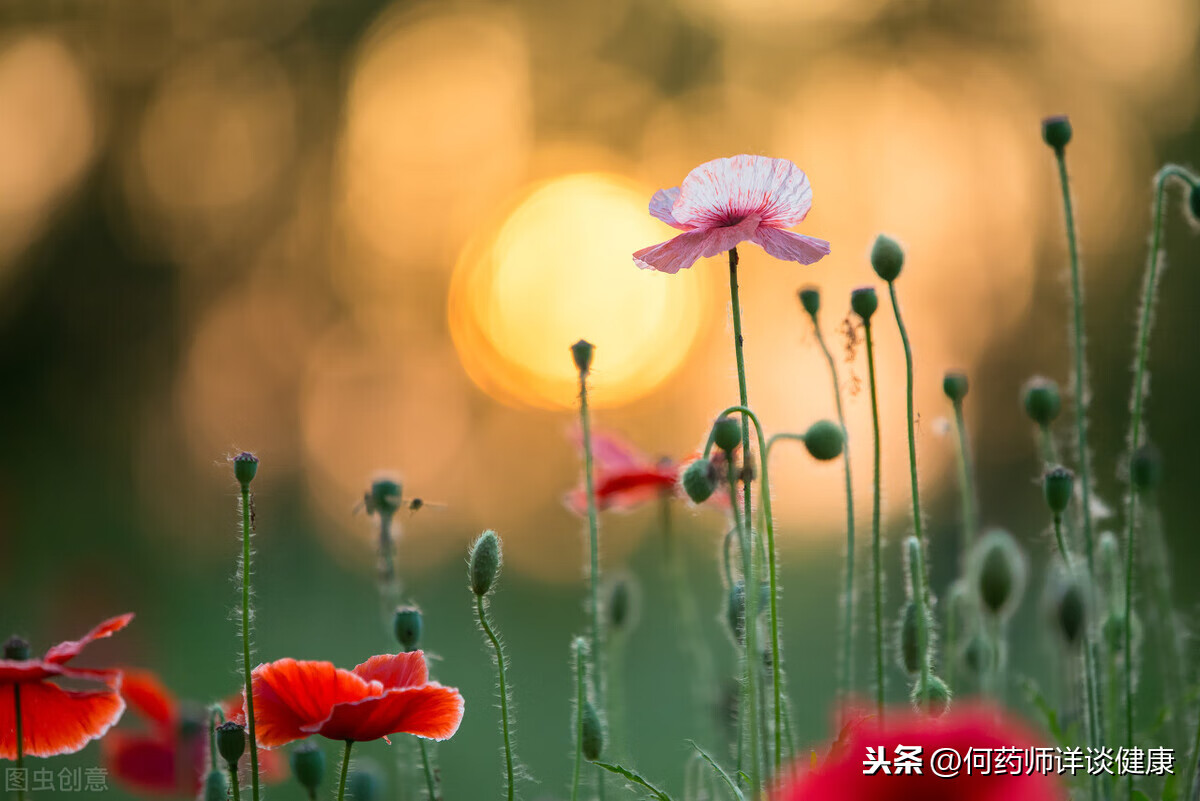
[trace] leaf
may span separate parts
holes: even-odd
[[[1036,683],[1028,677],[1022,677],[1021,682],[1022,687],[1029,701],[1041,714],[1047,728],[1058,745],[1063,746],[1068,745],[1068,739],[1060,724],[1057,712],[1049,703],[1042,694]]]
[[[1179,797],[1178,778],[1178,774],[1172,772],[1167,776],[1162,789],[1162,801],[1177,801]]]
[[[1152,801],[1147,794],[1140,790],[1134,789],[1131,797],[1132,801]]]
[[[626,768],[613,764],[598,761],[594,761],[592,764],[623,777],[634,784],[638,785],[651,792],[658,801],[673,801],[666,793],[653,785],[638,774]]]
[[[740,790],[731,778],[721,766],[700,746],[693,740],[686,740],[695,750],[713,769],[724,781],[730,789],[734,796],[739,801],[744,801],[744,796]]]

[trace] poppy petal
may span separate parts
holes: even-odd
[[[91,740],[101,737],[119,720],[125,708],[125,702],[115,690],[68,691],[48,682],[33,682],[20,685],[24,754],[38,757],[50,757],[79,751]],[[14,704],[7,700],[0,704],[0,759],[16,759],[16,746]]]
[[[761,226],[750,239],[760,245],[768,254],[778,259],[798,262],[806,265],[814,263],[830,253],[830,245],[827,241],[765,226]]]
[[[787,228],[802,222],[811,207],[812,190],[806,174],[790,160],[748,155],[712,160],[693,169],[684,180],[672,210],[673,219],[686,226],[703,228],[728,225],[732,222],[753,215],[759,216],[764,224],[774,227]]]
[[[100,741],[105,768],[119,783],[137,792],[174,795],[192,792],[195,788],[189,787],[182,790],[176,764],[177,754],[176,744],[169,738],[135,735],[116,729]]]
[[[692,266],[699,258],[715,256],[729,250],[752,236],[759,224],[758,217],[748,217],[735,225],[715,228],[703,228],[681,234],[666,242],[637,251],[633,255],[636,266],[672,274]]]
[[[15,683],[39,681],[50,676],[59,675],[63,672],[59,666],[47,664],[41,660],[0,660],[0,684],[6,685]]]
[[[387,654],[374,656],[354,668],[353,672],[367,681],[378,681],[387,689],[393,689],[426,685],[429,681],[428,667],[421,650],[391,655]]]
[[[157,676],[150,671],[135,669],[126,669],[124,673],[120,690],[129,707],[146,719],[163,728],[173,729],[178,716],[178,705],[176,699]]]
[[[51,648],[44,657],[44,661],[53,664],[62,664],[76,657],[87,645],[95,640],[109,637],[114,633],[124,628],[134,617],[133,613],[128,613],[104,621],[90,631],[79,640],[63,642]]]
[[[464,702],[458,690],[432,683],[423,686],[391,689],[381,696],[338,706],[330,719],[320,726],[310,729],[330,739],[341,740],[368,741],[399,733],[405,733],[428,739],[446,740],[456,732],[463,718]]]
[[[252,673],[252,685],[257,741],[263,747],[276,747],[308,736],[330,718],[336,706],[380,695],[384,689],[380,684],[367,681],[354,673],[339,669],[330,663],[318,661],[301,661],[288,658],[260,665]]]
[[[673,207],[680,194],[680,186],[656,191],[649,204],[649,211],[651,215],[673,227],[682,230],[688,230],[692,227],[679,222],[673,214]]]

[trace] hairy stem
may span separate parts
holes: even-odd
[[[961,553],[964,561],[976,537],[978,514],[976,507],[976,498],[975,481],[965,420],[962,399],[956,399],[953,403],[958,444],[957,454],[962,520],[962,532]]]
[[[872,535],[873,590],[876,678],[876,713],[879,720],[883,722],[886,691],[886,675],[884,662],[883,599],[883,577],[881,553],[881,447],[877,389],[872,331],[869,320],[863,320],[865,338],[873,430],[873,480]]]
[[[911,485],[911,494],[914,534],[923,551],[925,546],[922,530],[922,518],[920,505],[914,422],[915,417],[914,404],[914,376],[912,351],[906,328],[903,322],[894,282],[889,280],[888,285],[891,302],[905,353],[906,369],[907,430]],[[922,571],[921,580],[927,592],[928,585],[923,558],[921,564]]]
[[[580,779],[583,756],[582,750],[584,709],[586,704],[586,672],[585,655],[586,645],[583,638],[576,638],[574,645],[574,652],[577,683],[576,704],[575,757],[571,793],[571,801],[578,801]]]
[[[505,753],[507,784],[507,800],[513,801],[515,792],[515,775],[513,751],[511,743],[511,732],[508,693],[505,668],[505,656],[501,645],[488,620],[483,596],[476,596],[476,609],[479,622],[489,640],[496,658],[501,710],[502,731]]]
[[[251,497],[248,485],[242,485],[241,496],[243,546],[242,561],[242,607],[241,611],[243,654],[243,671],[246,712],[251,770],[252,795],[253,801],[259,801],[259,774],[254,703],[252,688],[251,647],[252,632],[251,627],[251,538],[252,534],[251,513]]]
[[[23,717],[19,682],[13,682],[13,695],[16,743],[16,769],[23,773],[24,769]],[[18,800],[25,801],[27,782],[22,780],[18,790]]]
[[[353,741],[347,739],[345,742],[343,758],[340,773],[338,796],[338,801],[344,801],[346,783]]]
[[[747,738],[749,743],[749,766],[748,775],[753,798],[758,798],[761,791],[760,770],[760,749],[757,707],[757,663],[756,655],[758,597],[759,593],[757,577],[755,569],[754,548],[750,540],[749,525],[744,523],[738,506],[736,469],[731,458],[728,465],[728,480],[735,527],[739,532],[741,547],[745,605],[743,625],[743,659],[745,668],[739,718],[739,723],[744,733],[738,739]]]

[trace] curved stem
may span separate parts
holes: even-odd
[[[511,732],[509,719],[508,696],[505,668],[505,657],[499,641],[487,618],[483,596],[476,596],[476,608],[480,625],[489,639],[496,656],[501,710],[502,730],[505,752],[507,779],[507,800],[513,801],[515,790],[514,759],[511,743]]]
[[[906,329],[902,319],[894,282],[889,280],[888,287],[894,314],[902,341],[906,360],[906,374],[907,426],[911,484],[911,494],[914,534],[923,551],[925,545],[923,540],[915,441],[914,418],[914,391],[913,360],[911,346]],[[928,584],[924,571],[921,576],[923,585],[928,589]],[[922,559],[922,571],[925,569]]]
[[[1061,555],[1068,570],[1073,566],[1073,561],[1065,543],[1062,521],[1062,516],[1056,513],[1053,517],[1053,524],[1056,541]]]
[[[351,752],[353,741],[347,739],[345,742],[344,752],[340,774],[338,794],[338,801],[344,801],[346,783]]]
[[[251,549],[252,526],[251,521],[251,498],[248,485],[244,485],[241,490],[242,523],[243,537],[242,572],[242,622],[244,687],[251,770],[252,793],[253,801],[259,801],[259,775],[254,702],[252,689],[251,650]]]
[[[761,790],[760,771],[760,749],[757,707],[757,622],[759,587],[754,562],[755,550],[750,540],[749,524],[743,521],[738,505],[736,473],[734,463],[730,457],[727,467],[731,506],[735,527],[740,533],[744,584],[743,657],[745,664],[745,674],[740,707],[739,722],[744,727],[749,743],[749,776],[752,798],[758,798]]]
[[[576,748],[571,793],[571,801],[577,801],[579,788],[582,762],[583,719],[586,700],[586,688],[585,643],[582,638],[577,638],[574,644],[574,651],[577,682],[575,742]]]

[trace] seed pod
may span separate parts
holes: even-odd
[[[581,714],[582,735],[581,742],[583,756],[589,761],[594,761],[600,758],[603,752],[604,738],[603,726],[598,713],[590,701],[585,701]]]
[[[1015,610],[1024,588],[1026,572],[1024,557],[1011,534],[1000,529],[994,529],[983,536],[976,547],[974,556],[976,588],[984,611],[1005,619]]]
[[[816,459],[822,461],[828,461],[836,458],[842,453],[845,437],[841,426],[829,420],[819,420],[809,427],[804,436],[804,443],[810,454]]]
[[[1069,470],[1060,466],[1047,471],[1043,478],[1043,484],[1044,496],[1048,506],[1057,519],[1068,507],[1073,494],[1074,482],[1074,474]]]
[[[423,618],[420,609],[415,606],[402,606],[397,608],[393,620],[393,628],[394,634],[403,651],[410,652],[417,649],[421,638],[423,627]]]
[[[228,781],[224,772],[215,769],[207,772],[204,783],[204,795],[205,801],[226,801],[229,792]]]
[[[815,316],[819,312],[821,299],[819,289],[813,286],[807,286],[798,291],[798,296],[802,306],[807,313],[811,316]]]
[[[578,369],[582,374],[588,374],[594,353],[594,345],[582,339],[571,346],[573,359]]]
[[[225,762],[236,767],[246,748],[246,730],[242,724],[232,721],[226,721],[216,728],[215,736],[218,753]]]
[[[1066,115],[1056,115],[1045,118],[1042,123],[1042,134],[1044,142],[1056,151],[1062,151],[1072,138],[1073,132],[1069,119]]]
[[[968,393],[969,387],[968,377],[965,373],[958,371],[951,371],[946,373],[943,379],[943,389],[944,393],[952,402],[957,403],[963,400]]]
[[[901,666],[908,674],[917,674],[921,669],[921,657],[919,619],[916,603],[910,600],[906,604],[901,614],[898,630],[900,646],[899,651],[901,658]]]
[[[502,558],[500,541],[495,531],[490,529],[483,532],[472,546],[469,563],[469,577],[471,590],[478,597],[486,596],[493,586],[500,569]]]
[[[910,699],[914,707],[919,711],[928,710],[931,715],[939,717],[947,712],[951,704],[952,696],[950,689],[943,680],[933,674],[928,677],[924,693],[921,692],[920,681],[919,677],[914,683],[910,695]]]
[[[323,779],[325,770],[325,760],[324,753],[315,743],[305,742],[293,749],[290,760],[292,771],[298,783],[312,794],[316,792]]]
[[[873,287],[862,287],[852,290],[850,303],[852,311],[862,319],[864,323],[868,323],[878,307],[878,297]]]
[[[733,451],[742,441],[740,421],[730,416],[723,416],[714,423],[713,430],[713,441],[716,446],[726,453]]]
[[[1139,447],[1132,456],[1130,464],[1130,477],[1132,485],[1140,491],[1155,490],[1161,483],[1162,477],[1162,464],[1161,455],[1157,448],[1151,443],[1146,443]]]
[[[242,452],[233,458],[235,479],[236,478],[243,490],[247,490],[250,484],[255,478],[259,461],[256,456],[248,452]]]
[[[367,513],[389,516],[393,515],[399,510],[402,499],[402,488],[400,483],[388,477],[382,477],[373,481],[364,500]]]
[[[872,267],[878,276],[889,283],[895,281],[900,275],[904,260],[904,252],[898,243],[885,235],[880,234],[875,241],[871,252],[870,259]]]
[[[1030,419],[1038,425],[1044,427],[1049,426],[1057,417],[1061,410],[1061,395],[1057,384],[1048,378],[1035,377],[1026,383],[1023,393],[1023,404],[1026,412]]]
[[[710,498],[715,490],[717,478],[715,469],[711,461],[701,458],[689,464],[682,474],[681,483],[685,492],[693,503],[700,504]]]
[[[31,653],[31,648],[28,641],[16,635],[12,635],[4,644],[3,649],[3,657],[7,660],[22,661],[30,659]]]

